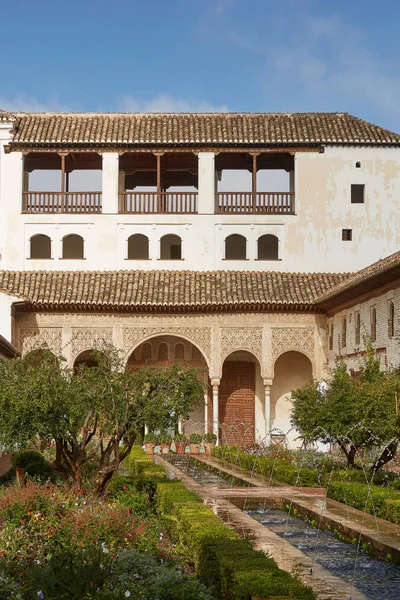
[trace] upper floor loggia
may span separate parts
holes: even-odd
[[[227,152],[197,152],[174,149],[174,151],[103,152],[83,151],[59,152],[28,151],[23,154],[22,212],[26,213],[151,214],[250,214],[258,215],[277,214],[293,215],[295,211],[294,166],[294,153],[290,151],[256,152],[231,151]]]

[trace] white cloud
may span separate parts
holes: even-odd
[[[118,109],[124,112],[225,112],[228,110],[226,106],[220,105],[221,106],[213,105],[206,101],[202,101],[194,99],[186,99],[178,98],[165,94],[158,94],[153,98],[148,100],[140,99],[134,96],[130,95],[123,96],[118,103]]]
[[[71,107],[62,104],[56,96],[50,98],[44,101],[38,99],[32,96],[25,94],[16,94],[15,96],[11,97],[0,96],[0,109],[11,112],[68,112],[72,110]]]

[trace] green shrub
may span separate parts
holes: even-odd
[[[386,500],[385,504],[384,513],[384,518],[396,524],[400,524],[400,498],[395,500],[389,499],[391,500]]]
[[[27,476],[43,481],[50,481],[54,483],[58,478],[57,472],[39,451],[20,451],[13,455],[12,462],[14,467],[23,468]]]
[[[394,510],[386,509],[388,500],[395,500],[399,501],[399,494],[393,489],[379,486],[347,481],[336,481],[334,480],[329,482],[327,489],[327,496],[348,505],[377,516],[391,520],[396,517]]]
[[[200,444],[202,441],[202,437],[200,434],[196,433],[192,433],[189,438],[189,443],[192,444]]]

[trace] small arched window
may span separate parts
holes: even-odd
[[[371,342],[375,342],[376,340],[376,330],[377,320],[376,313],[376,309],[375,307],[371,307],[370,316],[370,326],[371,324],[370,330]]]
[[[182,260],[182,243],[181,238],[177,235],[171,234],[167,234],[161,238],[160,243],[160,259],[165,260]]]
[[[342,328],[341,343],[341,347],[344,348],[346,347],[347,339],[347,321],[346,317],[343,317],[342,320]]]
[[[146,260],[149,258],[149,241],[148,237],[142,234],[133,234],[128,239],[128,251],[127,258],[130,260],[135,260],[139,259]]]
[[[51,259],[51,240],[49,236],[41,234],[38,234],[31,237],[30,242],[30,259]]]
[[[391,301],[389,301],[388,306],[388,336],[389,338],[393,338],[395,333],[394,328],[394,317],[395,319],[394,310],[394,303]]]
[[[168,345],[165,343],[161,343],[158,348],[158,360],[168,360]]]
[[[278,252],[279,240],[275,235],[267,234],[262,236],[258,240],[258,252],[257,256],[258,260],[279,260]]]
[[[329,344],[329,350],[331,351],[333,350],[333,346],[334,330],[333,323],[332,321],[329,325],[329,332],[328,336]]]
[[[355,315],[355,344],[358,345],[360,344],[361,336],[361,322],[360,313],[358,310]]]
[[[185,352],[184,345],[185,344],[179,343],[175,345],[175,359],[178,360],[184,360],[185,356]]]
[[[246,260],[246,249],[247,241],[245,237],[239,234],[230,234],[225,240],[225,260]]]
[[[62,259],[84,259],[84,240],[80,235],[72,234],[64,237],[62,241]]]
[[[361,168],[361,163],[362,162],[358,161],[355,163],[355,167],[357,168]]]
[[[142,349],[142,360],[145,361],[151,360],[152,356],[152,347],[150,343],[144,343]]]

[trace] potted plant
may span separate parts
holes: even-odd
[[[206,433],[204,437],[204,443],[206,451],[206,455],[211,455],[211,450],[215,445],[217,438],[216,434],[212,433]]]
[[[168,453],[170,449],[170,445],[172,441],[172,436],[168,433],[164,433],[159,436],[159,441],[161,444],[162,454],[168,454]]]
[[[144,443],[146,451],[146,453],[150,455],[154,454],[154,448],[157,442],[157,437],[155,433],[151,432],[148,432],[144,437]]]
[[[191,454],[195,455],[199,454],[201,441],[202,441],[202,437],[200,434],[196,433],[192,433],[190,436],[189,440],[190,446],[190,450]]]
[[[177,434],[176,434],[174,439],[176,448],[176,453],[179,454],[184,454],[185,452],[185,448],[187,443],[187,439],[185,435],[180,433],[179,433]]]

